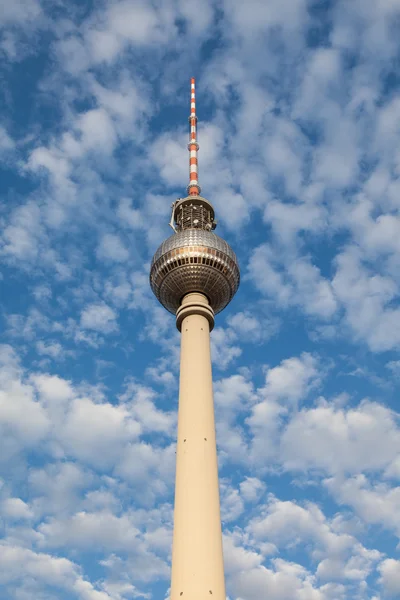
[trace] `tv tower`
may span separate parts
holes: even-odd
[[[225,589],[215,428],[210,347],[210,334],[214,325],[214,316],[225,308],[239,288],[240,274],[236,255],[227,243],[213,232],[216,226],[214,209],[209,201],[202,197],[198,177],[198,162],[197,121],[195,95],[195,80],[191,79],[189,158],[189,183],[186,197],[177,199],[172,205],[171,226],[175,233],[163,242],[153,257],[150,274],[150,285],[157,298],[166,309],[176,315],[176,325],[181,334],[180,374],[173,541],[172,554],[171,600],[226,600]]]

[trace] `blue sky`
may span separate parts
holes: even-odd
[[[185,193],[188,177],[189,77],[196,76],[199,125],[199,171],[203,194],[216,206],[219,232],[239,254],[243,283],[231,305],[217,318],[212,343],[227,590],[230,600],[383,600],[400,597],[400,431],[398,393],[400,374],[400,197],[399,0],[312,1],[308,0],[203,0],[68,2],[14,0],[1,5],[0,234],[0,468],[0,596],[6,600],[118,600],[168,598],[178,379],[179,337],[173,318],[154,299],[148,285],[149,262],[158,245],[169,234],[170,202]]]

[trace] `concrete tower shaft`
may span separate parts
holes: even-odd
[[[210,333],[214,320],[213,312],[204,295],[195,293],[186,295],[177,314],[177,324],[181,332],[180,382],[178,424],[173,545],[172,552],[171,600],[203,600],[211,596],[216,600],[226,600],[225,591],[217,459],[210,348]]]

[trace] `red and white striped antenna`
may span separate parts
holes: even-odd
[[[191,91],[190,114],[189,118],[190,130],[188,147],[189,153],[189,183],[187,187],[188,196],[185,198],[178,198],[172,205],[172,211],[169,225],[176,233],[185,229],[200,229],[206,231],[213,231],[217,224],[214,209],[209,201],[200,196],[201,190],[198,179],[198,152],[199,146],[197,140],[197,122],[195,92],[195,79],[191,77]]]
[[[187,190],[189,196],[200,196],[201,188],[198,181],[198,155],[197,155],[199,147],[197,140],[197,119],[196,110],[195,87],[195,79],[191,77],[191,90],[190,113],[189,119],[190,127],[190,134],[188,147],[189,153],[189,183]]]

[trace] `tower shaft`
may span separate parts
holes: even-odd
[[[171,600],[204,600],[212,596],[212,600],[226,600],[225,590],[219,492],[210,346],[210,331],[213,327],[214,315],[206,297],[200,293],[190,293],[185,296],[177,313],[177,325],[181,332],[180,382],[179,399],[173,544],[172,551],[172,563]]]

